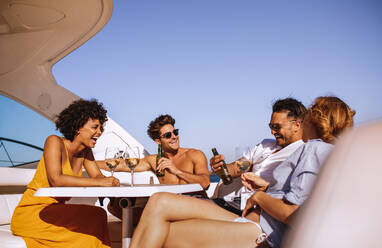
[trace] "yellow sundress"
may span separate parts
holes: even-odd
[[[93,247],[102,248],[110,247],[109,235],[107,225],[107,216],[105,210],[99,207],[87,205],[69,204],[65,204],[63,199],[58,199],[50,197],[35,197],[34,194],[39,187],[50,187],[46,172],[44,157],[42,156],[33,179],[29,184],[13,214],[11,222],[11,230],[13,234],[23,237],[28,248],[42,247],[73,248]],[[70,175],[74,176],[69,160],[68,153],[65,146],[67,159],[62,166],[62,173],[66,175]],[[77,176],[82,177],[82,167],[80,171]]]

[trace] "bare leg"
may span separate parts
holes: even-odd
[[[255,222],[259,223],[260,221],[260,215],[261,211],[259,207],[256,208],[251,210],[249,210],[249,211],[245,217],[246,218]]]
[[[243,248],[254,248],[256,245],[256,239],[261,232],[261,230],[255,225],[251,223],[237,223],[230,221],[223,221],[199,219],[193,219],[189,220],[172,222],[170,225],[170,230],[167,238],[164,247],[169,248],[176,248],[180,247],[185,248],[192,248],[196,247],[201,248],[209,248],[213,247],[226,248],[238,247]]]
[[[206,200],[202,200],[190,197],[168,193],[156,193],[151,197],[144,210],[140,221],[133,236],[130,247],[161,247],[164,245],[170,229],[170,223],[174,221],[178,221],[194,219],[199,219],[231,222],[238,216]]]

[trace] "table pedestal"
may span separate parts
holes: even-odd
[[[137,199],[141,199],[143,198],[120,198],[119,200],[119,204],[122,210],[122,248],[128,248],[132,237],[133,231],[133,208],[137,206],[136,205]],[[147,200],[143,201],[146,202]],[[137,201],[140,202],[139,200]]]
[[[133,208],[131,207],[124,207],[126,208],[122,208],[122,247],[124,248],[128,248],[132,237],[133,229]]]

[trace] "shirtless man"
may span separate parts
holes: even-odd
[[[162,145],[163,153],[164,157],[160,158],[157,169],[156,160],[157,154],[153,154],[141,159],[139,163],[133,171],[138,172],[150,170],[154,172],[164,170],[166,174],[162,177],[158,177],[161,184],[178,184],[199,183],[203,189],[207,189],[210,183],[208,167],[207,166],[207,159],[203,152],[199,150],[191,148],[181,148],[179,145],[178,129],[174,129],[175,120],[169,115],[160,115],[154,120],[150,122],[147,132],[154,142]],[[129,172],[130,170],[126,164],[122,161],[117,167],[115,171],[125,171]],[[106,165],[100,165],[101,169],[109,170]]]
[[[191,148],[181,148],[179,145],[178,129],[174,129],[175,120],[169,115],[160,115],[155,120],[151,121],[148,127],[147,133],[158,145],[162,143],[163,156],[158,162],[158,169],[156,165],[156,158],[157,154],[153,154],[141,159],[139,163],[134,170],[136,172],[148,171],[150,170],[154,172],[165,170],[165,175],[162,177],[158,177],[161,184],[178,184],[199,183],[205,191],[209,186],[210,182],[207,164],[207,159],[203,152],[199,150]],[[119,206],[117,200],[108,205],[108,211],[119,218],[123,217]],[[123,160],[116,168],[115,171],[124,171],[129,172],[130,170]],[[134,223],[138,223],[142,208],[134,208],[134,216],[139,218],[133,220]],[[110,170],[105,163],[98,163],[97,165],[102,169],[106,170]]]

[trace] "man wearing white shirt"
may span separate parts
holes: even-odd
[[[228,185],[224,185],[220,183],[215,191],[215,203],[235,213],[240,213],[240,198],[244,199],[246,194],[241,182],[240,175],[243,173],[238,166],[238,161],[245,160],[250,161],[252,166],[247,168],[263,178],[271,184],[275,181],[273,177],[273,170],[303,144],[302,137],[302,123],[306,110],[302,103],[292,98],[288,98],[277,100],[273,105],[271,119],[269,125],[272,134],[276,140],[269,139],[265,139],[249,151],[243,154],[242,158],[227,165],[229,172],[234,179],[232,183]],[[218,155],[210,158],[210,163],[211,169],[215,172],[220,169],[224,155]]]

